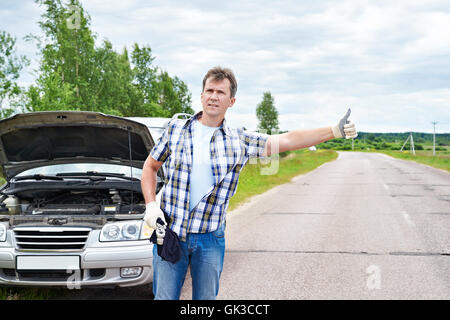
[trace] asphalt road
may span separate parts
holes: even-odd
[[[450,173],[412,162],[395,159],[381,154],[349,152],[341,152],[337,160],[323,165],[310,173],[297,177],[293,182],[277,187],[262,195],[255,197],[251,202],[228,215],[226,235],[227,245],[224,267],[218,299],[450,299]],[[191,299],[191,282],[188,274],[182,294],[182,299]]]
[[[412,162],[395,159],[381,154],[341,152],[337,160],[323,165],[310,173],[295,178],[293,182],[276,187],[262,195],[254,197],[252,201],[238,209],[228,213],[226,234],[227,246],[218,299],[450,299],[450,173]],[[147,287],[108,290],[94,289],[77,290],[63,299],[152,299]],[[191,283],[189,273],[182,292],[182,299],[191,299]]]

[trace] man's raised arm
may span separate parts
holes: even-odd
[[[355,138],[357,134],[354,124],[348,121],[351,111],[349,108],[347,113],[339,122],[336,126],[302,130],[294,130],[286,133],[269,136],[265,148],[263,156],[270,156],[271,154],[300,149],[312,146],[336,138],[347,138],[345,139]]]

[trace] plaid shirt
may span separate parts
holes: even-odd
[[[229,200],[234,194],[237,189],[239,174],[243,167],[251,157],[261,157],[269,135],[228,128],[224,119],[221,127],[214,132],[210,142],[211,161],[214,184],[191,212],[189,212],[189,203],[190,173],[192,166],[193,149],[192,140],[192,121],[198,118],[202,111],[188,120],[176,119],[170,121],[166,129],[155,145],[150,154],[157,161],[164,162],[165,176],[165,186],[162,192],[160,208],[171,218],[168,226],[177,233],[181,240],[185,242],[187,233],[203,233],[215,231],[225,220]]]

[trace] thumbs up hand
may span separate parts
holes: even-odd
[[[348,139],[357,137],[357,132],[355,126],[356,125],[348,120],[348,119],[350,115],[351,111],[350,107],[345,115],[339,122],[336,126],[331,127],[335,138],[344,138]]]

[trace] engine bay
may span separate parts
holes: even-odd
[[[80,190],[66,189],[59,190],[49,189],[45,190],[27,189],[12,194],[2,195],[3,200],[0,209],[0,214],[40,216],[38,215],[99,215],[132,214],[142,214],[145,210],[145,206],[142,194],[131,190],[110,188],[104,189],[95,188],[97,189],[84,189]]]

